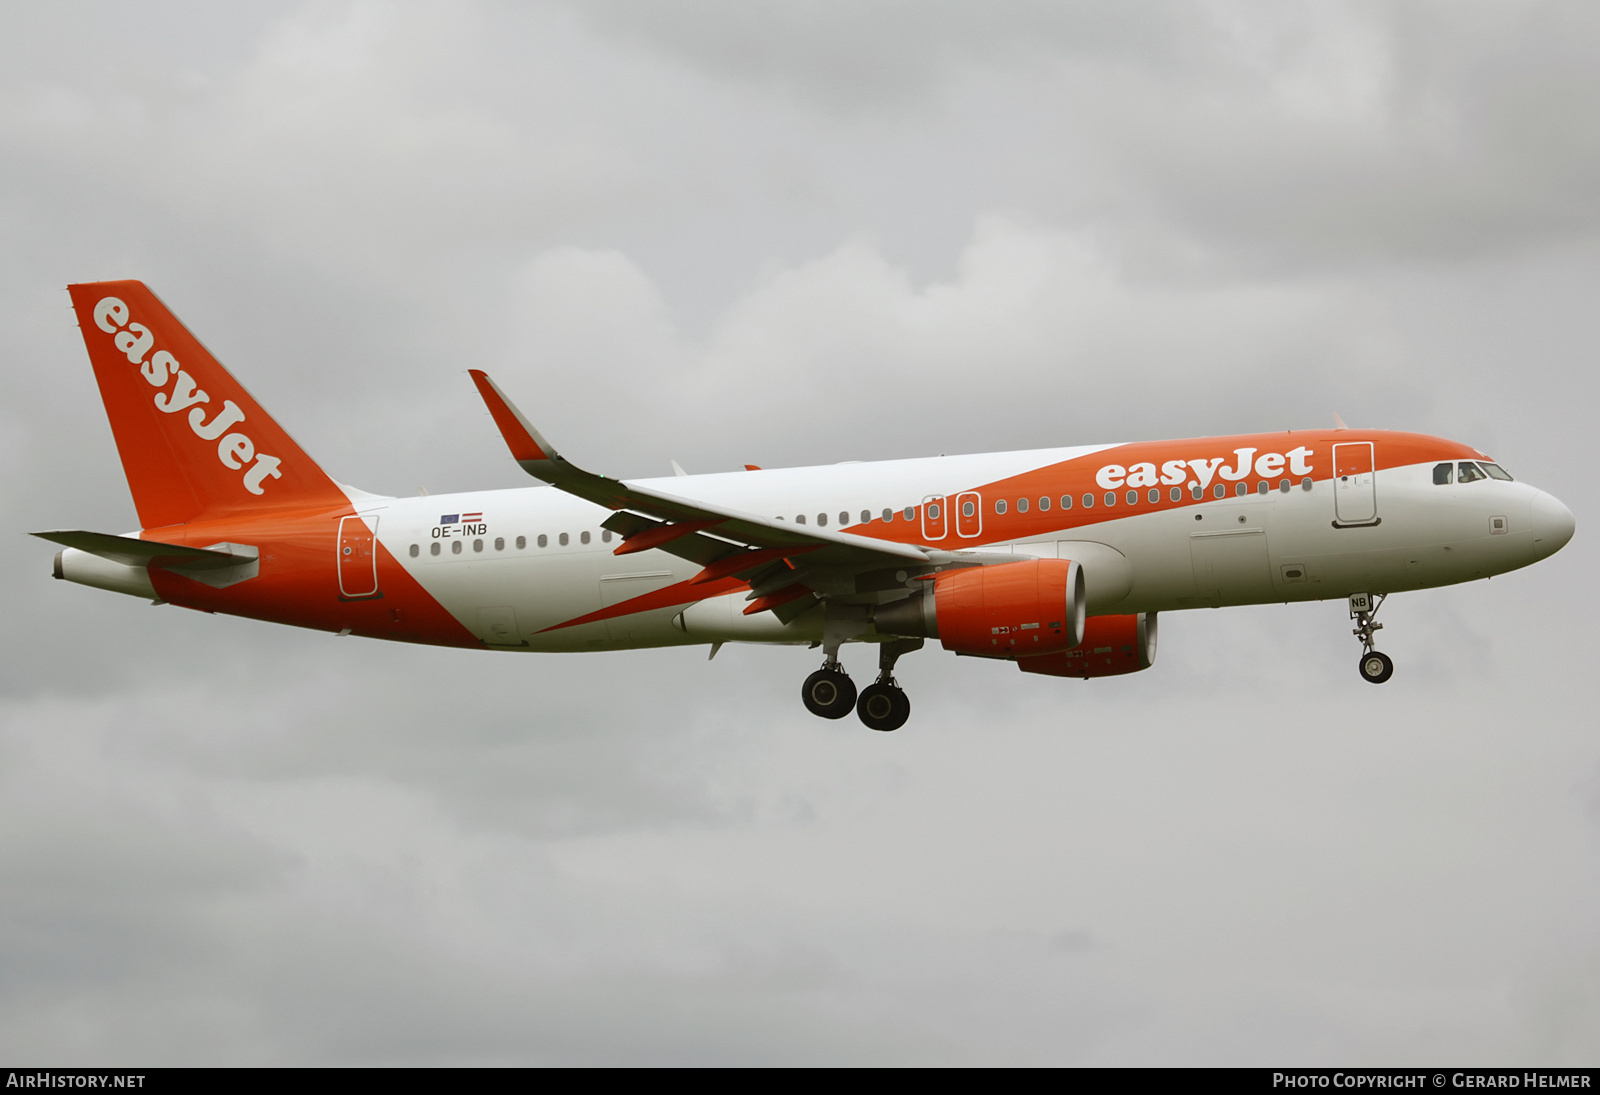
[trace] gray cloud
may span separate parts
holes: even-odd
[[[9,10],[0,39],[0,465],[8,635],[0,668],[0,1045],[20,1059],[62,1063],[1581,1062],[1593,1059],[1596,935],[1592,553],[1584,529],[1597,497],[1581,446],[1595,401],[1594,20],[1581,5],[1083,9],[885,5],[266,6],[244,13],[89,5]],[[144,278],[339,479],[386,493],[523,485],[463,373],[485,366],[569,453],[615,475],[701,470],[1319,425],[1328,418],[1458,436],[1566,500],[1580,520],[1574,544],[1529,572],[1391,600],[1383,639],[1401,668],[1382,691],[1359,683],[1341,604],[1170,614],[1150,673],[1083,685],[926,651],[901,663],[914,721],[894,736],[809,718],[793,694],[815,655],[778,647],[531,658],[389,646],[162,608],[48,580],[51,548],[22,534],[49,526],[128,530],[136,522],[62,285],[124,275]]]

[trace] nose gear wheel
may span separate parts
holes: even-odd
[[[1362,677],[1370,683],[1379,684],[1386,682],[1392,676],[1394,669],[1393,662],[1387,655],[1374,650],[1363,654],[1359,663],[1359,670]]]

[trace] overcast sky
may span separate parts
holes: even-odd
[[[1600,8],[1591,3],[586,2],[579,4],[8,4],[0,15],[0,581],[8,611],[0,663],[0,1058],[39,1064],[702,1063],[1596,1064],[1600,1054],[1600,756],[1593,438],[1600,395]],[[528,656],[389,645],[188,612],[50,580],[49,527],[125,531],[138,525],[63,286],[114,277],[145,279],[335,478],[381,494],[523,486],[464,371],[482,366],[575,460],[623,476],[980,451],[1350,424],[1431,432],[1476,445],[1574,510],[1578,537],[1553,559],[1491,582],[1395,596],[1380,618],[1397,673],[1381,690],[1361,682],[1343,603],[1166,614],[1152,670],[1102,682],[1047,680],[929,648],[901,662],[912,722],[891,736],[807,715],[797,693],[815,652],[761,647]],[[871,652],[844,652],[858,682],[873,675]]]

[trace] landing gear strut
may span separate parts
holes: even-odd
[[[910,702],[904,691],[899,687],[892,674],[893,667],[900,656],[920,648],[924,644],[921,638],[908,638],[880,644],[880,673],[875,683],[863,690],[856,706],[858,717],[870,729],[886,732],[896,730],[906,722],[910,713]]]
[[[1363,643],[1363,653],[1358,664],[1361,677],[1370,683],[1381,684],[1389,680],[1393,675],[1394,667],[1392,659],[1374,648],[1374,634],[1384,626],[1375,622],[1376,613],[1386,598],[1386,594],[1359,593],[1349,596],[1350,617],[1358,623],[1352,633]]]

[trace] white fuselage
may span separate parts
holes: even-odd
[[[1376,471],[1377,524],[1336,528],[1333,480],[1205,500],[1176,510],[1094,509],[1095,519],[1064,529],[1012,539],[946,534],[940,547],[1083,561],[1091,613],[1132,613],[1209,606],[1340,598],[1357,591],[1390,592],[1451,584],[1509,571],[1541,559],[1563,544],[1541,536],[1541,510],[1566,512],[1554,499],[1527,484],[1494,480],[1434,485],[1431,462]],[[694,607],[702,626],[683,630],[683,603],[567,627],[561,625],[642,594],[691,579],[700,567],[659,550],[616,556],[617,539],[600,527],[611,511],[546,486],[404,499],[357,496],[356,507],[387,549],[444,608],[488,643],[522,650],[567,651],[733,640],[806,641],[820,635],[820,613],[785,626],[772,619],[742,617],[743,592]],[[927,542],[906,512],[954,482],[987,483],[1101,450],[1090,447],[699,475],[637,482],[642,486],[750,513],[837,528],[843,513],[852,532]],[[441,517],[482,514],[478,520],[441,523]],[[890,589],[879,600],[905,595]]]

